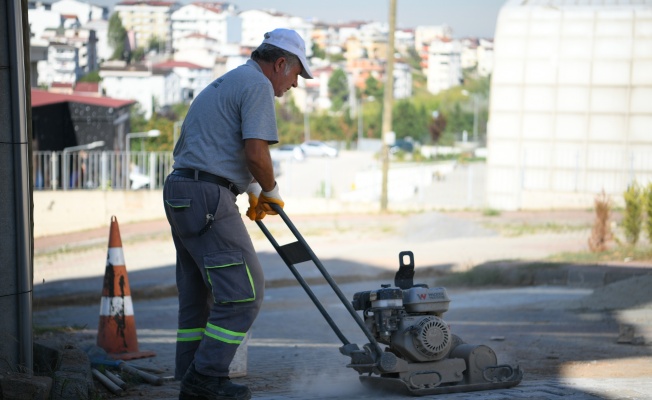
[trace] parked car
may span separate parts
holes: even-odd
[[[402,139],[399,139],[395,141],[395,142],[389,149],[390,154],[394,154],[400,151],[402,151],[406,153],[412,153],[414,150],[414,143],[410,141]]]
[[[286,145],[274,146],[270,148],[270,154],[272,159],[281,161],[285,160],[298,161],[303,161],[305,157],[305,154],[303,150],[299,145],[291,144],[284,144]]]
[[[303,143],[302,142],[301,147],[306,155],[309,156],[334,157],[338,157],[338,150],[335,148],[323,142],[319,141],[307,141]]]

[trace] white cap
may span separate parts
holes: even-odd
[[[288,29],[279,28],[265,34],[265,38],[262,43],[266,43],[278,47],[291,53],[297,56],[302,64],[303,69],[301,76],[306,79],[313,79],[305,54],[305,42],[296,31]]]

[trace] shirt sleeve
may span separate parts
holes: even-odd
[[[268,82],[249,85],[243,91],[241,106],[241,117],[242,135],[243,139],[259,139],[268,141],[271,145],[278,142],[278,134],[276,120],[274,95],[272,85]]]

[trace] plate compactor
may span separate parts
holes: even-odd
[[[343,344],[339,351],[352,360],[347,366],[358,372],[360,381],[368,387],[416,396],[508,388],[518,385],[522,381],[523,371],[517,366],[498,364],[495,352],[489,346],[468,344],[454,334],[442,317],[448,309],[450,301],[445,288],[413,283],[414,271],[414,258],[412,252],[404,251],[399,254],[399,269],[395,276],[394,285],[382,285],[379,289],[355,293],[352,302],[348,300],[282,209],[274,204],[273,206],[298,241],[280,246],[261,220],[256,222]],[[307,261],[313,262],[359,326],[369,341],[361,348],[356,344],[349,342],[324,308],[294,265]]]

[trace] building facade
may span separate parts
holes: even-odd
[[[150,118],[154,112],[160,111],[162,107],[173,105],[181,102],[181,86],[180,77],[171,69],[154,68],[150,65],[145,64],[127,65],[123,62],[106,63],[100,68],[100,72],[102,92],[107,96],[117,99],[134,100],[139,103],[140,110],[146,119]]]
[[[117,3],[114,8],[114,12],[117,12],[122,22],[123,27],[128,31],[134,32],[135,40],[134,47],[146,47],[149,42],[154,39],[165,43],[167,53],[172,51],[172,25],[171,16],[180,6],[180,4],[172,1],[152,1],[128,0]]]
[[[430,93],[435,94],[460,84],[462,79],[461,54],[461,45],[459,41],[455,40],[443,39],[445,40],[435,40],[430,44],[428,52],[427,75],[427,88]]]
[[[488,132],[488,173],[487,192],[488,206],[499,209],[543,209],[577,207],[581,208],[592,207],[595,196],[603,191],[618,202],[627,186],[635,182],[645,185],[652,180],[652,48],[652,6],[649,2],[629,1],[610,2],[590,1],[551,1],[538,2],[510,1],[501,9],[496,30]]]
[[[183,48],[180,44],[180,40],[190,35],[203,35],[215,39],[218,44],[239,44],[241,39],[241,20],[237,15],[235,6],[228,3],[202,2],[195,2],[184,6],[173,12],[171,17],[173,37],[173,48],[175,53],[179,51]]]
[[[54,83],[62,83],[73,84],[82,76],[97,69],[96,39],[95,31],[84,29],[73,29],[59,30],[49,29],[43,32],[41,40],[47,42],[47,59],[39,62],[37,66],[38,74],[38,85],[50,86]]]

